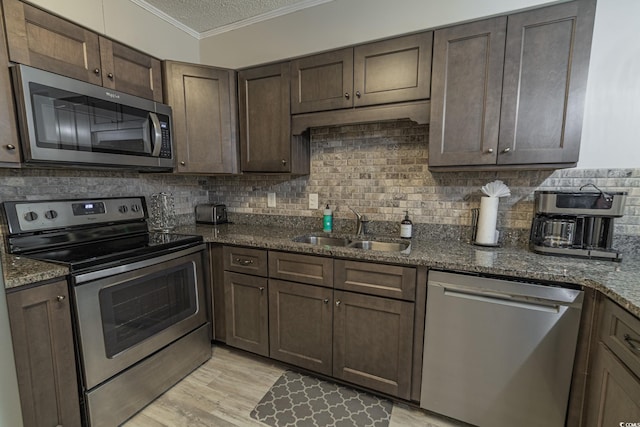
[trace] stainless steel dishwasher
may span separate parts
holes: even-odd
[[[423,362],[423,372],[420,407],[472,424],[484,427],[564,426],[584,292],[578,290],[459,274],[429,271]]]

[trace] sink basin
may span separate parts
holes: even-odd
[[[345,247],[357,249],[378,251],[395,252],[402,252],[410,248],[410,242],[388,242],[373,240],[351,240],[345,237],[335,237],[312,235],[306,235],[294,238],[293,241],[301,243],[306,243],[320,246],[341,247]]]
[[[364,240],[362,241],[354,241],[348,245],[349,247],[354,248],[377,251],[400,252],[405,250],[409,248],[410,242],[384,242],[378,241]]]
[[[295,238],[294,241],[303,243],[307,243],[315,245],[326,246],[346,246],[349,244],[349,240],[345,238],[319,236],[311,235],[313,236],[303,236]]]

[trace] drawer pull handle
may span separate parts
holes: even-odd
[[[640,346],[637,344],[635,343],[639,343],[640,345],[640,341],[633,339],[629,334],[625,334],[624,336],[624,340],[629,346],[631,348],[636,351],[639,351],[640,353]]]
[[[244,259],[236,258],[235,262],[243,266],[247,266],[253,264],[253,260]]]

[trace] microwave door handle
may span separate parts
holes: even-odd
[[[153,133],[153,139],[152,150],[151,157],[157,157],[159,156],[162,144],[162,136],[160,124],[158,117],[156,113],[150,112],[149,115],[151,122]]]

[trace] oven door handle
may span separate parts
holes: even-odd
[[[100,270],[94,271],[72,276],[75,284],[80,284],[100,279],[106,277],[128,272],[134,270],[147,267],[178,258],[194,253],[206,250],[206,244],[198,244],[198,245],[166,254],[152,257],[140,261],[112,267]]]

